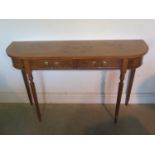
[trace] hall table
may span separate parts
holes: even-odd
[[[129,100],[132,86],[135,73],[136,69],[137,68],[142,65],[143,56],[148,51],[148,47],[144,40],[84,40],[80,41],[24,41],[12,42],[7,49],[7,54],[12,58],[13,66],[18,69],[21,69],[27,92],[29,99],[31,104],[35,103],[37,115],[40,122],[42,120],[41,115],[38,103],[37,95],[32,73],[33,70],[92,70],[115,69],[120,69],[120,79],[118,88],[118,92],[116,104],[114,121],[117,122],[121,100],[122,93],[123,87],[123,82],[125,78],[125,74],[128,69],[130,70],[130,74],[127,88],[126,99],[125,104],[128,105]]]

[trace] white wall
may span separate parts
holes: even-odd
[[[108,39],[144,39],[147,43],[149,47],[149,52],[144,58],[144,65],[138,69],[136,74],[130,102],[135,103],[155,103],[155,39],[155,20],[0,20],[0,102],[8,102],[12,103],[17,102],[21,103],[28,102],[26,91],[20,71],[14,68],[13,68],[11,60],[6,54],[5,48],[13,41],[18,40],[63,40]],[[103,102],[108,103],[115,103],[116,99],[119,76],[119,71],[40,71],[34,72],[34,77],[36,84],[38,96],[40,102],[57,103],[99,103]],[[124,100],[124,94],[123,96],[123,102]]]

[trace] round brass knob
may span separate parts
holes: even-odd
[[[105,65],[108,63],[105,61],[103,61],[102,64]]]
[[[58,65],[60,63],[57,61],[53,63],[56,65]]]
[[[47,61],[45,61],[44,64],[47,65],[50,63]]]

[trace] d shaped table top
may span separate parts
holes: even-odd
[[[148,48],[146,44],[143,40],[91,40],[87,41],[83,40],[84,41],[30,41],[12,42],[10,46],[7,48],[7,52],[10,57],[21,59],[31,59],[52,58],[65,58],[73,59],[96,58],[134,58],[142,56],[147,52]]]

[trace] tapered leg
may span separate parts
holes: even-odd
[[[125,105],[129,105],[128,104],[130,97],[132,87],[135,73],[136,69],[131,69],[129,79],[127,88],[127,92],[126,96]]]
[[[33,100],[30,88],[29,82],[27,76],[24,69],[23,71],[22,69],[22,73],[25,85],[27,92],[29,100],[32,106],[33,103]]]
[[[36,91],[34,82],[33,81],[33,77],[32,72],[33,71],[29,72],[28,77],[30,82],[30,86],[32,91],[34,101],[36,108],[36,110],[39,121],[41,121],[41,115],[38,102]]]
[[[127,69],[128,61],[126,58],[124,61],[123,59],[122,65],[120,79],[118,90],[117,101],[115,111],[115,117],[114,122],[116,123],[118,119],[119,110],[121,101],[122,94],[124,82],[125,74]]]

